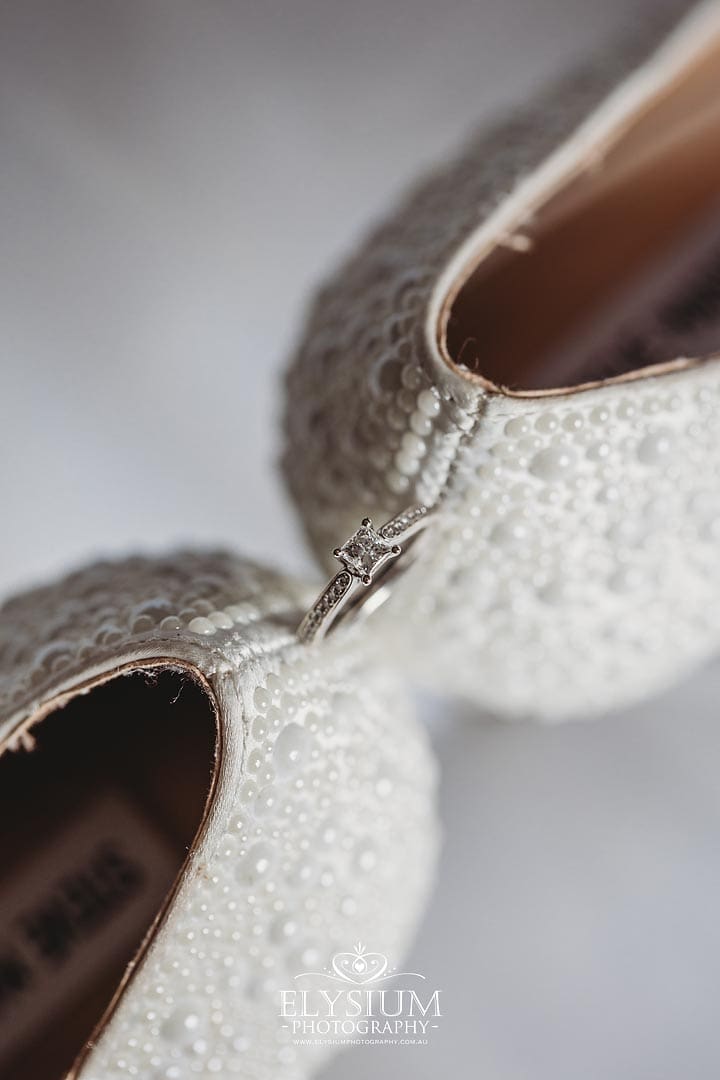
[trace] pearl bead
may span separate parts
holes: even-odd
[[[226,612],[220,611],[215,611],[208,614],[208,619],[216,628],[223,629],[230,629],[233,625],[233,621]]]
[[[672,451],[673,445],[672,435],[668,432],[655,432],[647,435],[640,441],[637,452],[639,460],[645,464],[656,464],[668,457]]]
[[[403,437],[401,443],[403,451],[414,458],[418,458],[423,456],[426,450],[426,445],[424,440],[412,432],[406,432]]]
[[[417,457],[404,451],[395,455],[395,466],[400,473],[407,476],[411,476],[418,472],[420,468],[420,463]]]
[[[397,494],[405,492],[409,487],[409,481],[408,476],[401,473],[396,470],[392,470],[387,475],[387,485],[390,490]]]
[[[510,438],[518,438],[529,434],[531,430],[531,425],[529,419],[524,416],[520,416],[512,419],[507,422],[504,429],[506,435]]]
[[[309,759],[314,743],[313,738],[305,728],[296,723],[288,723],[277,737],[274,748],[274,761],[279,772],[288,773],[294,771]]]
[[[254,692],[253,700],[256,708],[261,712],[266,712],[272,701],[272,696],[268,689],[264,687],[258,687]]]
[[[417,401],[419,411],[430,418],[436,417],[440,411],[440,401],[437,395],[430,389],[422,391],[418,396]]]
[[[538,452],[531,461],[530,468],[532,474],[544,480],[553,480],[561,477],[569,472],[574,462],[574,454],[570,448],[561,446],[552,446]]]
[[[413,432],[419,436],[424,438],[431,434],[432,430],[432,424],[430,419],[421,411],[417,410],[410,416],[410,425]]]

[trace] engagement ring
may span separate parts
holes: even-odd
[[[343,567],[331,580],[302,620],[297,632],[301,642],[306,643],[322,639],[339,619],[352,610],[366,615],[381,605],[389,594],[390,570],[395,568],[419,533],[425,528],[431,516],[427,506],[416,505],[395,516],[377,530],[373,526],[370,518],[364,518],[359,528],[342,546],[335,549],[333,553]]]

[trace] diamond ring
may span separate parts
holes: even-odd
[[[397,515],[376,530],[370,518],[364,518],[359,528],[342,546],[335,549],[333,555],[342,563],[342,568],[322,591],[301,622],[297,634],[302,644],[322,639],[335,624],[350,611],[362,610],[363,616],[377,608],[387,598],[390,573],[400,557],[406,554],[409,546],[426,526],[431,516],[427,506],[417,504]]]

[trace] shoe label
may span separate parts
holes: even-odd
[[[162,835],[140,810],[118,794],[106,794],[86,807],[81,817],[70,819],[47,844],[38,836],[38,849],[0,885],[0,1067],[31,1038],[41,1038],[43,1029],[85,994],[90,993],[109,963],[117,965],[143,938],[160,906],[177,870],[177,856]]]
[[[720,215],[716,210],[712,217],[704,222],[632,284],[623,288],[621,295],[612,300],[585,326],[547,360],[553,385],[570,385],[583,379],[586,371],[603,378],[678,358],[698,358],[720,351]]]

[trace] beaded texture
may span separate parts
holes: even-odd
[[[166,558],[100,564],[7,602],[1,613],[0,679],[2,736],[7,741],[25,718],[53,697],[129,663],[191,667],[209,683],[218,707],[222,754],[210,810],[170,907],[97,1043],[72,1075],[85,1080],[181,1080],[195,1076],[298,1080],[329,1053],[324,1046],[296,1046],[279,1018],[279,988],[292,988],[295,974],[328,964],[333,953],[363,940],[399,961],[418,920],[432,876],[437,840],[434,812],[434,770],[426,744],[398,682],[379,666],[368,667],[362,650],[300,648],[292,631],[308,599],[307,589],[273,572],[225,554],[183,553]],[[15,752],[25,752],[22,738],[15,737]]]
[[[718,28],[718,8],[707,6],[654,52],[681,8],[660,4],[636,35],[470,146],[459,160],[424,184],[320,292],[287,380],[285,473],[314,549],[323,561],[362,516],[386,517],[415,502],[441,506],[442,518],[372,624],[379,643],[392,643],[407,671],[436,690],[459,692],[499,714],[555,719],[593,715],[661,690],[715,652],[720,636],[720,569],[716,555],[720,526],[720,365],[710,361],[663,374],[533,398],[511,396],[467,377],[444,361],[437,346],[437,317],[443,298],[478,235],[513,203],[518,220],[537,195],[541,167],[562,158],[566,169],[592,158],[592,151],[647,101]]]

